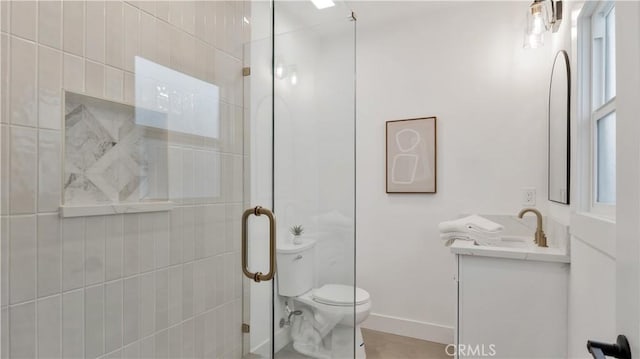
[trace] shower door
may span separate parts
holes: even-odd
[[[327,284],[355,285],[355,18],[344,2],[338,2],[332,7],[318,10],[311,1],[277,1],[272,3],[252,2],[251,21],[251,41],[245,44],[245,73],[245,101],[248,105],[249,140],[247,150],[249,161],[245,173],[250,183],[247,192],[251,204],[245,208],[248,220],[248,272],[269,272],[271,256],[270,243],[269,222],[265,216],[256,216],[251,212],[256,205],[272,210],[275,218],[276,248],[286,246],[291,240],[291,227],[303,226],[302,241],[314,241],[315,269],[311,289]],[[311,308],[304,308],[294,298],[279,296],[277,264],[274,280],[257,282],[245,277],[244,294],[244,322],[250,325],[244,341],[243,353],[264,357],[308,357],[310,352],[303,353],[296,349],[295,339],[307,334],[296,331],[304,320],[308,322]],[[324,344],[312,347],[311,354],[340,358],[355,356],[355,334],[352,326],[337,326],[321,339]],[[354,306],[347,306],[344,322],[354,322]],[[348,349],[348,355],[341,352],[331,350],[339,345]]]

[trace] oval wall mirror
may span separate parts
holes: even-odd
[[[561,49],[556,55],[552,70],[549,90],[548,117],[549,144],[548,153],[548,192],[550,201],[569,205],[570,189],[570,90],[570,66],[568,53]]]

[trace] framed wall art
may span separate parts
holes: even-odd
[[[425,117],[421,118],[389,121],[386,122],[386,193],[436,193],[437,172],[436,161],[436,117]]]

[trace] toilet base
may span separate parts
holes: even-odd
[[[353,342],[354,338],[353,332],[354,327],[338,325],[324,338],[322,348],[315,348],[309,347],[307,343],[298,342],[294,341],[293,346],[294,350],[302,354],[313,358],[320,359],[347,358],[354,357],[357,359],[366,359],[365,349],[360,326],[355,327],[355,343]]]

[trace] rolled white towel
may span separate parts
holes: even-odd
[[[477,215],[471,215],[466,217],[440,223],[438,227],[441,233],[458,232],[465,232],[470,230],[474,230],[478,232],[499,233],[505,228],[499,224]]]

